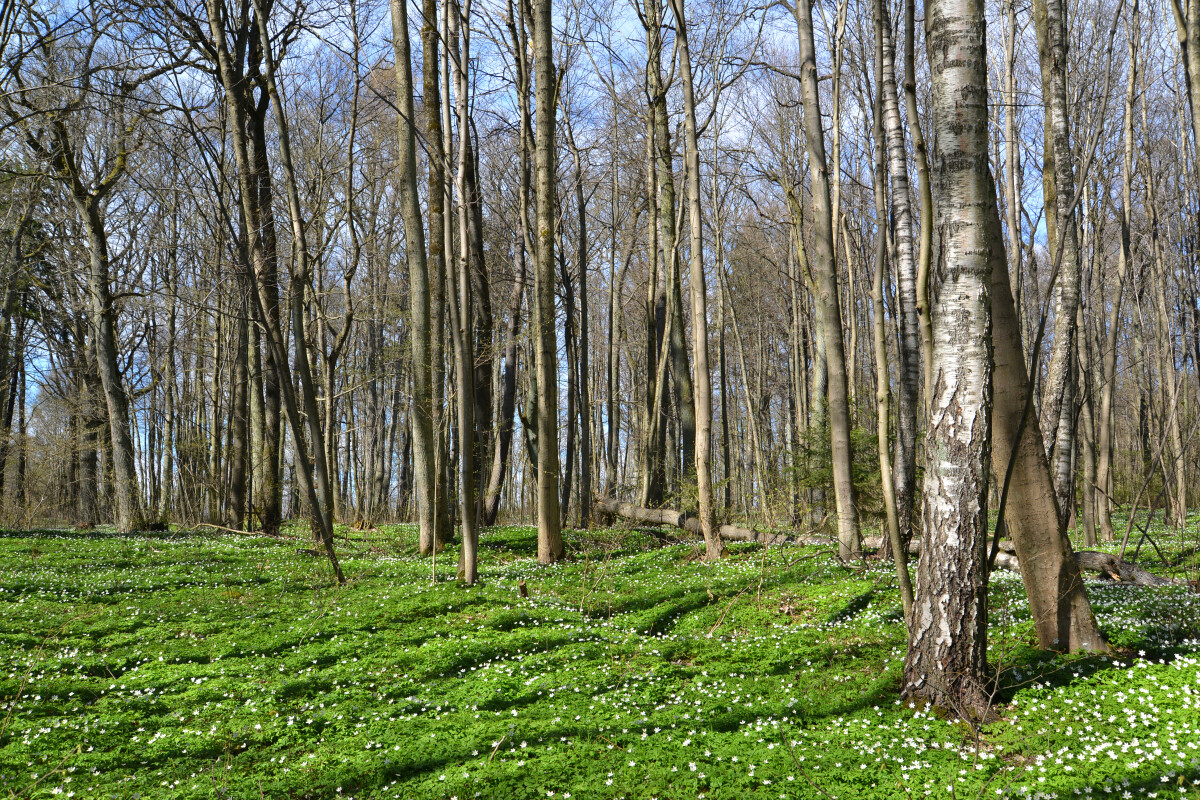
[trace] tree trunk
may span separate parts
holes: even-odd
[[[578,362],[576,388],[579,404],[580,434],[580,478],[579,482],[580,528],[589,528],[593,493],[590,381],[589,352],[589,325],[587,267],[587,246],[586,201],[583,182],[581,151],[576,147],[571,126],[567,124],[567,142],[573,156],[575,172],[574,184],[578,229],[576,264],[579,284],[579,317]]]
[[[897,440],[894,462],[896,516],[901,543],[909,541],[913,535],[912,513],[915,491],[916,440],[918,423],[918,407],[921,382],[921,351],[917,299],[917,266],[915,260],[909,192],[907,151],[900,113],[895,65],[895,48],[891,36],[891,23],[887,2],[877,0],[876,7],[881,20],[876,26],[882,45],[882,110],[892,188],[891,205],[893,216],[898,312],[898,377]],[[880,215],[881,231],[886,228],[885,217]]]
[[[258,276],[259,291],[264,301],[251,303],[253,314],[262,330],[282,329],[280,314],[277,244],[273,211],[273,193],[265,127],[266,106],[249,107],[244,111],[249,132],[247,139],[249,176],[243,185],[253,192],[250,200],[259,211],[259,246],[261,255],[252,265]],[[261,497],[260,520],[263,532],[269,535],[278,535],[283,519],[283,487],[281,469],[283,430],[283,383],[286,364],[281,368],[268,336],[264,341],[262,364],[263,408],[263,430],[262,449],[255,461],[262,463],[261,480],[256,482]]]
[[[132,532],[144,527],[144,515],[138,482],[134,448],[132,439],[128,397],[123,384],[118,361],[117,324],[110,287],[108,242],[99,201],[91,195],[75,196],[75,201],[86,228],[89,252],[89,268],[87,276],[91,323],[95,339],[95,354],[106,407],[111,446],[111,461],[116,509],[116,528],[122,532]]]
[[[847,371],[841,331],[842,326],[833,235],[834,222],[830,203],[829,170],[825,154],[810,0],[798,0],[794,6],[797,23],[806,137],[814,210],[813,235],[816,252],[816,280],[821,311],[828,379],[828,410],[835,496],[837,507],[840,556],[847,560],[861,558],[861,545],[852,478],[851,425],[847,395]]]
[[[936,0],[927,7],[928,41],[937,147],[933,189],[942,241],[938,265],[939,291],[933,316],[935,383],[926,448],[923,515],[924,543],[918,565],[902,697],[925,701],[963,717],[985,718],[990,697],[986,684],[987,578],[985,555],[988,528],[987,509],[991,390],[991,331],[989,242],[986,204],[995,192],[987,167],[987,72],[984,3],[980,0]]]
[[[406,0],[390,0],[398,105],[398,159],[401,171],[401,200],[406,242],[405,251],[408,264],[411,362],[413,391],[412,406],[412,444],[415,503],[419,527],[419,553],[430,556],[439,545],[435,517],[435,445],[433,427],[433,376],[430,319],[430,271],[426,256],[425,237],[421,214],[416,157],[416,126]],[[432,176],[430,180],[430,198],[431,238],[437,242],[432,249],[442,258],[440,230],[433,227],[434,215],[440,223],[442,189],[440,174],[435,191]],[[436,158],[430,158],[431,177],[435,169]],[[426,69],[426,87],[428,92],[431,70]],[[429,44],[427,40],[425,56],[429,57]],[[436,169],[441,171],[442,165],[438,161]],[[427,130],[431,124],[427,113]]]
[[[1037,419],[1031,407],[1031,396],[1015,306],[1012,298],[998,208],[992,200],[987,207],[991,265],[991,299],[995,366],[992,463],[998,485],[1009,484],[1003,508],[1005,530],[1014,542],[1020,562],[1026,566],[1022,574],[1040,647],[1050,650],[1104,652],[1108,649],[1099,631],[1075,562],[1063,515],[1059,514],[1050,472]]]
[[[472,260],[470,191],[468,186],[471,154],[469,147],[468,75],[465,68],[470,62],[469,14],[471,6],[469,0],[463,12],[456,0],[449,0],[450,47],[455,48],[461,40],[461,53],[450,53],[459,129],[456,178],[459,241],[457,291],[450,308],[456,359],[459,450],[461,459],[459,473],[462,544],[459,555],[458,577],[468,586],[478,582],[478,530],[479,508],[476,490],[476,466],[480,445],[476,418],[477,404],[472,297]]]
[[[286,121],[275,86],[273,56],[268,52],[261,53],[270,103],[275,109],[279,130],[279,149],[288,188],[289,214],[292,220],[297,265],[292,276],[291,323],[296,359],[316,464],[315,474],[301,430],[302,419],[287,361],[287,348],[281,328],[270,316],[271,294],[269,279],[272,271],[263,234],[271,220],[269,208],[259,205],[259,187],[254,181],[260,174],[252,170],[246,134],[248,115],[240,93],[246,84],[234,69],[234,62],[226,43],[224,8],[214,0],[208,0],[207,7],[218,76],[224,88],[231,122],[230,126],[240,182],[242,208],[250,235],[252,297],[262,320],[278,374],[281,391],[293,432],[297,472],[313,513],[314,528],[320,533],[326,553],[339,584],[345,581],[333,547],[333,532],[327,511],[328,483],[318,409],[307,357],[307,343],[304,337],[304,287],[307,280],[307,254],[298,193],[288,145]],[[262,3],[255,1],[259,39],[266,41],[266,20]]]
[[[542,563],[556,562],[564,556],[558,498],[559,462],[558,440],[557,343],[555,320],[554,261],[554,232],[556,217],[555,184],[556,72],[553,57],[552,3],[548,0],[533,0],[536,103],[536,255],[535,284],[537,328],[536,368],[538,380],[538,560]]]
[[[695,371],[693,382],[695,453],[695,472],[698,489],[699,520],[706,545],[706,559],[713,560],[724,555],[725,549],[714,527],[711,465],[712,391],[708,344],[707,295],[703,256],[704,252],[699,149],[691,57],[689,50],[684,0],[672,0],[676,22],[676,43],[678,47],[684,106],[685,155],[690,235],[689,283],[691,300],[692,330],[692,354]],[[691,480],[684,464],[684,481]]]
[[[515,257],[517,273],[510,312],[501,383],[500,416],[497,445],[495,449],[490,477],[484,501],[483,525],[490,526],[496,523],[501,496],[507,474],[513,432],[515,425],[517,374],[517,362],[519,325],[527,273],[524,241],[517,243]]]
[[[1130,13],[1129,62],[1124,106],[1121,210],[1119,216],[1121,242],[1116,282],[1111,291],[1110,304],[1100,360],[1100,396],[1097,415],[1097,458],[1096,485],[1100,495],[1097,511],[1100,536],[1105,542],[1116,539],[1111,514],[1114,505],[1112,496],[1113,420],[1113,400],[1116,383],[1117,346],[1126,281],[1132,260],[1131,233],[1132,224],[1133,130],[1134,105],[1140,64],[1140,19],[1137,0],[1133,1]]]
[[[927,409],[933,394],[932,325],[929,308],[929,275],[931,264],[933,229],[933,209],[929,162],[917,101],[915,71],[915,0],[905,0],[905,53],[904,86],[908,127],[912,141],[918,177],[918,190],[920,213],[920,232],[916,290],[916,304],[920,334],[923,369],[923,392]]]
[[[898,135],[899,120],[895,92],[894,67],[889,56],[890,26],[886,11],[886,0],[875,0],[874,9],[876,40],[876,98],[874,120],[875,155],[874,192],[877,223],[877,243],[871,297],[873,312],[873,337],[876,384],[876,416],[879,463],[889,545],[899,584],[906,621],[912,618],[913,592],[908,566],[908,543],[911,539],[911,520],[907,539],[901,529],[898,491],[894,483],[889,449],[890,377],[888,368],[884,301],[884,273],[887,265],[886,186],[888,175],[887,148],[893,143],[890,128],[885,142],[884,117],[894,112]],[[894,162],[892,166],[893,191],[897,194],[892,205],[897,208],[897,226],[901,217],[897,204],[902,195],[905,209],[908,205],[907,170],[901,135],[899,158],[905,175],[897,185]],[[912,382],[912,433],[915,438],[916,408],[916,391],[920,380],[919,371],[914,368],[910,376],[904,376],[902,366],[901,383],[910,378]],[[911,310],[913,356],[919,356],[916,326],[915,289],[914,284]],[[913,270],[910,222],[905,222],[910,231],[905,242],[897,233],[897,248],[908,248],[908,269]],[[902,444],[898,443],[896,458],[899,474]],[[897,427],[906,425],[902,409]],[[902,273],[904,257],[902,253],[897,265]],[[890,90],[893,98],[889,103],[885,96]],[[888,73],[890,66],[893,73],[889,85]],[[915,272],[909,278],[915,283]],[[901,342],[900,353],[906,344]]]
[[[1082,272],[1075,213],[1075,180],[1067,89],[1067,37],[1065,0],[1035,0],[1033,14],[1038,36],[1043,82],[1048,170],[1047,227],[1052,261],[1058,265],[1055,300],[1053,342],[1042,405],[1042,428],[1049,438],[1047,446],[1059,511],[1065,522],[1070,518],[1073,504],[1073,475],[1071,471],[1071,456],[1075,419],[1076,375],[1074,365],[1076,308],[1080,301]]]

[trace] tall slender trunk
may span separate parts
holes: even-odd
[[[515,244],[516,277],[510,311],[501,382],[500,414],[497,445],[494,452],[491,472],[484,501],[483,524],[487,526],[494,525],[497,518],[502,492],[507,474],[513,431],[515,426],[518,341],[520,322],[527,272],[524,241]]]
[[[900,492],[894,481],[889,450],[890,376],[888,367],[884,299],[884,275],[887,266],[886,187],[888,176],[888,150],[892,150],[893,207],[896,211],[896,247],[902,251],[897,262],[902,284],[906,249],[912,305],[906,310],[901,298],[901,340],[905,340],[903,314],[911,312],[910,342],[901,341],[898,353],[910,346],[910,356],[919,358],[919,342],[916,337],[915,274],[912,257],[911,222],[908,218],[907,165],[899,123],[893,61],[895,53],[890,53],[890,27],[886,0],[875,0],[874,7],[876,38],[876,97],[873,135],[875,147],[874,194],[877,225],[877,242],[871,296],[873,311],[873,337],[876,384],[876,415],[879,462],[889,545],[899,584],[906,621],[912,618],[913,590],[908,567],[908,541],[911,537],[911,519],[907,539],[901,523]],[[901,392],[907,380],[912,394],[911,419],[904,419],[905,409],[900,410],[898,428],[911,423],[915,458],[916,395],[920,379],[917,362],[906,376],[901,355]],[[915,470],[915,463],[901,464],[903,443],[899,440],[895,457],[898,476],[906,467]],[[902,176],[897,183],[897,157]],[[885,136],[884,116],[889,117]],[[900,153],[894,150],[898,136]],[[907,503],[912,501],[910,485]]]
[[[1007,22],[1005,33],[1005,90],[1004,133],[1006,197],[1005,209],[1008,232],[1007,250],[1010,261],[1009,271],[1011,292],[1019,318],[1021,303],[1022,244],[1021,225],[1023,207],[1021,166],[1016,119],[1018,105],[1016,67],[1019,30],[1017,26],[1016,0],[1005,0],[1005,10]]]
[[[390,0],[398,104],[398,159],[401,171],[401,199],[405,230],[406,256],[408,262],[411,364],[413,389],[412,444],[415,502],[419,526],[419,552],[424,555],[432,554],[439,545],[435,516],[435,457],[432,346],[430,324],[430,269],[426,258],[425,235],[421,215],[416,156],[416,126],[406,0]],[[439,179],[435,191],[430,191],[430,215],[440,211],[441,183]],[[440,241],[439,233],[431,225],[432,239]],[[430,158],[431,175],[438,159]],[[433,248],[441,258],[441,248],[436,243]],[[426,91],[429,80],[427,68]]]
[[[684,104],[685,168],[687,182],[690,237],[689,254],[689,281],[692,322],[692,357],[695,370],[693,382],[695,447],[694,462],[698,493],[699,516],[706,549],[706,559],[718,559],[726,552],[715,526],[712,492],[711,451],[712,417],[712,388],[709,358],[706,280],[704,270],[704,253],[698,132],[691,59],[685,10],[685,0],[671,0],[677,23],[676,34]],[[691,481],[684,464],[684,481]]]
[[[97,366],[106,407],[111,446],[110,450],[116,511],[115,525],[119,531],[128,532],[141,528],[145,521],[138,481],[129,410],[129,402],[118,363],[117,322],[110,285],[109,254],[106,230],[99,201],[90,195],[83,196],[73,195],[87,232],[89,253],[87,280],[91,324],[93,328]]]
[[[564,328],[563,332],[567,364],[566,371],[566,435],[564,459],[562,466],[560,509],[561,523],[564,528],[568,526],[571,493],[574,483],[574,473],[576,457],[578,362],[578,346],[576,334],[576,322],[575,291],[572,279],[566,267],[565,249],[560,228],[557,232],[557,255],[563,291]]]
[[[844,559],[861,559],[861,544],[852,477],[851,426],[847,393],[847,370],[841,331],[841,315],[833,235],[834,222],[829,194],[829,168],[826,161],[810,0],[798,0],[794,6],[797,23],[806,137],[814,213],[813,236],[816,253],[816,280],[822,319],[828,380],[827,395],[833,478],[838,520],[839,556]]]
[[[450,307],[456,361],[458,428],[460,461],[459,477],[462,544],[459,555],[458,575],[468,586],[478,582],[478,531],[479,511],[476,468],[480,445],[476,419],[477,405],[472,294],[472,260],[475,256],[471,240],[471,191],[468,185],[471,155],[469,144],[468,67],[471,58],[469,27],[471,0],[460,6],[457,0],[449,0],[450,56],[450,67],[453,80],[459,134],[455,176],[456,182],[459,241],[456,292]]]
[[[618,190],[617,160],[613,159],[611,165],[610,200],[609,210],[611,223],[609,249],[609,293],[606,314],[607,341],[605,371],[606,382],[605,393],[605,419],[606,423],[604,495],[612,497],[618,484],[618,450],[620,438],[620,406],[617,396],[620,372],[620,351],[618,347],[617,322],[620,310],[621,285],[618,281],[616,266],[616,253],[617,239],[616,210]]]
[[[232,369],[230,392],[231,412],[229,466],[229,500],[226,512],[226,524],[237,531],[245,528],[248,496],[249,416],[248,341],[249,337],[248,308],[244,296],[233,305],[235,348]]]
[[[1067,91],[1067,36],[1065,0],[1035,0],[1033,14],[1038,36],[1043,84],[1048,170],[1047,214],[1048,238],[1053,257],[1060,265],[1056,285],[1053,342],[1042,405],[1042,429],[1048,438],[1047,445],[1059,510],[1065,521],[1072,516],[1073,482],[1071,454],[1075,431],[1076,374],[1074,366],[1076,308],[1080,301],[1082,267],[1075,214],[1075,176],[1073,152],[1071,148],[1069,111]]]
[[[1117,275],[1110,296],[1110,306],[1100,359],[1100,397],[1098,406],[1096,443],[1097,451],[1096,487],[1101,494],[1097,509],[1100,537],[1105,541],[1116,540],[1111,515],[1114,505],[1111,493],[1113,445],[1113,400],[1116,383],[1117,346],[1126,281],[1132,260],[1132,203],[1134,106],[1140,65],[1140,16],[1138,0],[1132,0],[1129,19],[1129,57],[1123,119],[1123,155],[1121,169],[1120,249]]]
[[[933,372],[932,354],[933,350],[932,323],[929,306],[929,275],[931,267],[933,232],[933,205],[929,161],[918,107],[916,90],[915,33],[915,0],[905,0],[904,41],[905,60],[904,85],[908,128],[912,141],[918,177],[918,189],[920,216],[920,232],[916,290],[916,302],[921,341],[922,361],[924,369],[923,391],[927,410],[933,394]]]
[[[573,179],[578,229],[578,236],[576,252],[576,267],[579,285],[579,313],[576,390],[579,404],[580,435],[580,472],[579,481],[580,527],[589,528],[593,493],[590,379],[589,354],[589,317],[588,304],[586,199],[583,180],[583,165],[580,151],[575,142],[569,121],[566,127],[568,149],[572,152],[575,174]]]
[[[915,490],[916,441],[921,380],[919,320],[917,306],[917,268],[914,250],[912,214],[910,209],[907,152],[900,112],[895,65],[895,50],[887,1],[877,0],[876,5],[880,19],[876,27],[881,41],[882,85],[882,122],[885,128],[888,162],[892,187],[891,204],[893,219],[899,328],[897,352],[899,365],[898,374],[897,443],[894,461],[896,515],[900,539],[906,550],[913,536],[912,512]]]
[[[537,331],[536,366],[538,381],[538,557],[540,563],[556,562],[564,556],[558,498],[559,464],[558,439],[557,345],[555,322],[554,262],[554,232],[556,217],[555,183],[556,73],[553,57],[552,0],[533,0],[534,44],[534,66],[536,94],[536,248],[535,291],[537,302]]]
[[[452,460],[449,447],[450,411],[446,402],[446,324],[448,263],[453,256],[453,215],[449,213],[454,189],[446,166],[453,150],[450,93],[450,49],[457,46],[450,33],[449,18],[449,2],[442,1],[438,18],[440,27],[433,44],[429,42],[430,33],[423,27],[426,55],[437,55],[436,39],[446,42],[438,61],[439,90],[429,94],[432,68],[423,69],[426,93],[423,98],[426,111],[426,146],[430,147],[428,192],[431,198],[438,193],[441,202],[431,199],[429,207],[431,257],[428,263],[431,313],[430,326],[434,438],[434,513],[436,540],[439,544],[452,539],[451,518],[452,505],[450,476]],[[436,131],[441,134],[437,144],[432,141]],[[440,110],[440,119],[435,123],[432,116]],[[426,14],[425,27],[434,24]],[[440,206],[441,215],[434,214]]]
[[[1094,389],[1095,385],[1094,356],[1092,349],[1093,338],[1088,334],[1082,304],[1077,310],[1077,327],[1080,333],[1079,359],[1080,383],[1083,388],[1080,415],[1080,433],[1079,444],[1083,454],[1082,507],[1082,528],[1084,547],[1094,547],[1098,544],[1096,532],[1096,514],[1098,494],[1096,490],[1097,480]]]

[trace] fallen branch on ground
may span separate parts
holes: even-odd
[[[1161,577],[1133,563],[1122,561],[1115,555],[1096,551],[1077,551],[1074,556],[1081,570],[1097,573],[1113,581],[1132,585],[1149,586],[1179,585],[1185,582],[1176,579]],[[1000,549],[995,562],[996,566],[1016,572],[1020,572],[1020,564],[1015,554],[1015,548],[1011,540],[1001,540]],[[883,546],[883,537],[865,537],[863,541],[863,546],[878,549]],[[915,539],[910,542],[909,549],[910,554],[919,554],[921,539]]]
[[[1116,555],[1093,551],[1077,551],[1074,556],[1081,570],[1098,573],[1113,581],[1132,585],[1149,586],[1179,585],[1185,583],[1177,579],[1161,577],[1135,564],[1120,560]],[[601,497],[594,502],[595,509],[601,513],[647,524],[672,526],[700,536],[701,531],[698,518],[673,509],[652,509]],[[722,540],[756,542],[771,545],[782,544],[829,545],[835,543],[831,537],[801,536],[755,530],[739,526],[721,525],[718,532]],[[999,567],[1017,572],[1021,569],[1011,540],[1002,540],[995,564]],[[883,538],[878,536],[863,537],[863,547],[879,550],[883,545]],[[915,555],[920,552],[921,539],[913,539],[909,545],[909,553]]]
[[[672,526],[700,536],[702,530],[698,518],[673,509],[652,509],[605,498],[594,500],[594,508],[601,513],[643,523]],[[785,544],[830,545],[834,543],[832,537],[800,536],[762,531],[736,525],[720,525],[717,532],[722,540],[740,542],[757,542],[770,545]]]

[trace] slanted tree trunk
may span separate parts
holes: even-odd
[[[307,255],[298,193],[288,145],[286,121],[275,84],[273,55],[265,49],[261,54],[265,81],[270,102],[262,104],[274,106],[279,129],[279,149],[288,187],[289,212],[295,240],[296,266],[292,275],[291,324],[296,358],[316,467],[309,460],[308,444],[302,433],[302,418],[287,360],[288,349],[278,319],[272,320],[269,312],[272,299],[269,282],[271,270],[263,233],[271,219],[269,209],[259,205],[260,195],[256,179],[260,174],[252,169],[246,132],[248,122],[243,93],[246,88],[245,77],[238,74],[227,43],[225,8],[215,0],[208,0],[207,8],[215,65],[224,90],[231,122],[230,129],[238,171],[242,209],[250,236],[251,269],[248,274],[253,288],[251,295],[261,319],[280,379],[281,392],[293,432],[296,472],[310,505],[314,525],[339,583],[346,582],[333,547],[332,525],[328,515],[328,480],[316,396],[307,358],[307,343],[304,337],[304,287],[307,281]],[[261,1],[255,3],[259,38],[266,42],[267,23]]]
[[[935,379],[927,441],[923,510],[925,544],[919,557],[902,692],[903,698],[924,700],[963,717],[985,717],[989,702],[986,680],[987,583],[986,561],[991,389],[991,316],[989,283],[987,203],[995,200],[987,157],[987,70],[984,2],[980,0],[934,0],[926,7],[936,145],[933,189],[942,248],[937,267],[940,286],[933,315]]]
[[[837,508],[840,556],[844,559],[861,559],[861,545],[852,479],[851,426],[847,393],[847,369],[841,329],[842,325],[833,235],[834,223],[830,201],[829,172],[825,151],[810,0],[797,0],[794,7],[797,24],[806,138],[814,210],[813,237],[816,253],[815,270],[828,376],[828,411],[834,487]]]
[[[998,486],[1008,482],[1008,493],[1004,508],[1004,528],[1015,545],[1040,647],[1050,650],[1104,652],[1108,649],[1099,631],[1076,564],[1063,516],[1059,514],[1049,467],[1037,418],[1030,406],[1031,397],[1015,306],[1012,298],[998,209],[993,200],[988,209],[991,241],[991,298],[995,368],[992,446],[992,464]]]

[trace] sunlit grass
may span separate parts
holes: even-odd
[[[1154,589],[1088,584],[1100,623],[1120,651],[1112,658],[1055,658],[1036,652],[1019,577],[999,572],[993,579],[990,641],[1000,719],[980,731],[897,702],[905,633],[888,564],[851,572],[814,548],[738,546],[722,564],[703,564],[693,543],[663,544],[636,530],[568,534],[571,561],[550,567],[536,565],[534,532],[524,527],[496,528],[482,536],[482,585],[468,590],[454,583],[457,551],[452,547],[432,562],[415,557],[415,531],[403,525],[370,532],[345,531],[338,544],[350,585],[334,589],[324,561],[298,552],[305,542],[184,532],[138,537],[46,531],[0,535],[0,698],[0,790],[4,795],[100,797],[675,798],[1076,796],[1200,796],[1200,597],[1180,588]],[[1186,538],[1156,528],[1171,561],[1189,546]],[[523,577],[531,597],[516,593]]]

